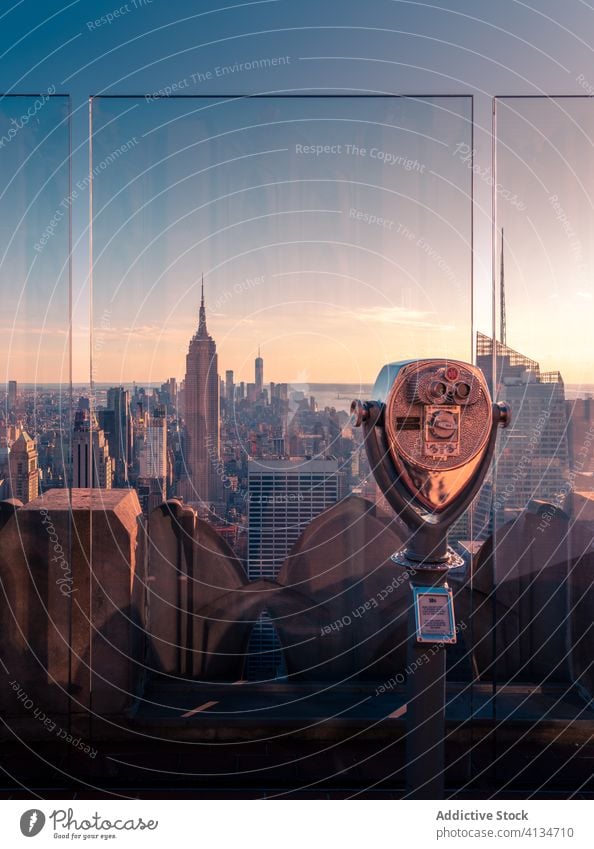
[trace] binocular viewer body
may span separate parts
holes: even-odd
[[[356,425],[364,428],[366,449],[372,472],[385,497],[413,534],[406,552],[395,555],[396,563],[443,569],[462,564],[460,558],[447,548],[447,529],[468,506],[478,492],[493,456],[498,426],[506,426],[511,418],[506,404],[493,404],[483,373],[476,366],[459,361],[436,359],[425,359],[390,363],[382,368],[374,385],[374,401],[353,401],[351,409]]]
[[[445,760],[444,756],[446,670],[445,651],[426,652],[427,642],[440,648],[457,642],[452,588],[447,585],[448,569],[464,565],[463,559],[447,544],[447,530],[476,497],[493,457],[498,426],[507,426],[511,418],[506,404],[493,404],[483,372],[471,364],[453,360],[425,359],[391,363],[382,368],[374,386],[375,401],[353,401],[351,408],[355,426],[363,426],[366,450],[372,472],[385,497],[409,529],[408,546],[392,555],[393,562],[405,568],[411,591],[408,618],[407,660],[414,673],[407,676],[407,732],[406,739],[407,791],[412,798],[443,798]]]

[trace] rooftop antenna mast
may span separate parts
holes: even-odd
[[[506,347],[506,315],[505,292],[504,269],[504,230],[502,226],[501,233],[501,247],[500,270],[500,340],[502,345]]]

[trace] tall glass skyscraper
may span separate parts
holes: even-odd
[[[497,341],[495,353],[497,388],[494,396],[509,403],[512,410],[512,424],[499,438],[496,467],[495,512],[497,525],[525,510],[532,501],[544,501],[554,503],[567,482],[569,472],[565,392],[563,380],[559,372],[542,372],[538,363]],[[491,339],[479,333],[477,339],[477,365],[482,369],[492,392],[493,343]]]
[[[109,440],[110,453],[115,463],[115,482],[117,486],[124,487],[128,485],[130,465],[132,461],[132,448],[133,440],[132,421],[130,413],[130,396],[128,391],[123,386],[110,388],[107,392],[107,409],[113,412],[113,432],[110,431],[106,434]]]
[[[255,360],[255,386],[256,398],[259,399],[263,391],[264,381],[264,366],[263,359],[260,355],[260,350],[258,350],[258,356]]]

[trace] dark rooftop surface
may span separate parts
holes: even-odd
[[[134,716],[127,720],[72,718],[73,731],[89,740],[98,753],[93,759],[67,745],[41,739],[33,745],[18,742],[16,736],[4,741],[0,762],[5,774],[0,781],[0,798],[203,798],[405,798],[405,761],[406,703],[402,688],[376,694],[379,685],[335,685],[243,682],[210,684],[161,678],[150,682]],[[510,685],[498,689],[495,701],[490,684],[479,684],[470,690],[462,685],[448,687],[446,722],[446,798],[594,798],[594,712],[578,691],[559,686],[541,687]]]
[[[163,678],[155,680],[147,689],[134,717],[134,726],[158,725],[194,735],[204,728],[211,737],[213,728],[223,728],[226,735],[232,727],[265,730],[271,724],[285,724],[297,732],[320,734],[323,727],[354,724],[370,728],[375,724],[386,722],[404,725],[406,718],[406,699],[403,686],[389,689],[383,682],[366,685],[305,684],[236,682],[216,684]],[[472,721],[537,724],[568,722],[591,723],[594,732],[594,709],[575,689],[561,686],[506,685],[493,690],[490,684],[461,685],[447,688],[446,722],[454,724],[468,724]]]

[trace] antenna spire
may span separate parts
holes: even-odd
[[[504,268],[504,230],[502,226],[501,233],[501,247],[500,270],[500,332],[501,342],[504,347],[506,344],[506,314],[505,291]]]
[[[208,338],[208,333],[206,325],[206,315],[204,297],[204,279],[202,273],[201,292],[201,302],[200,304],[199,315],[198,338]]]

